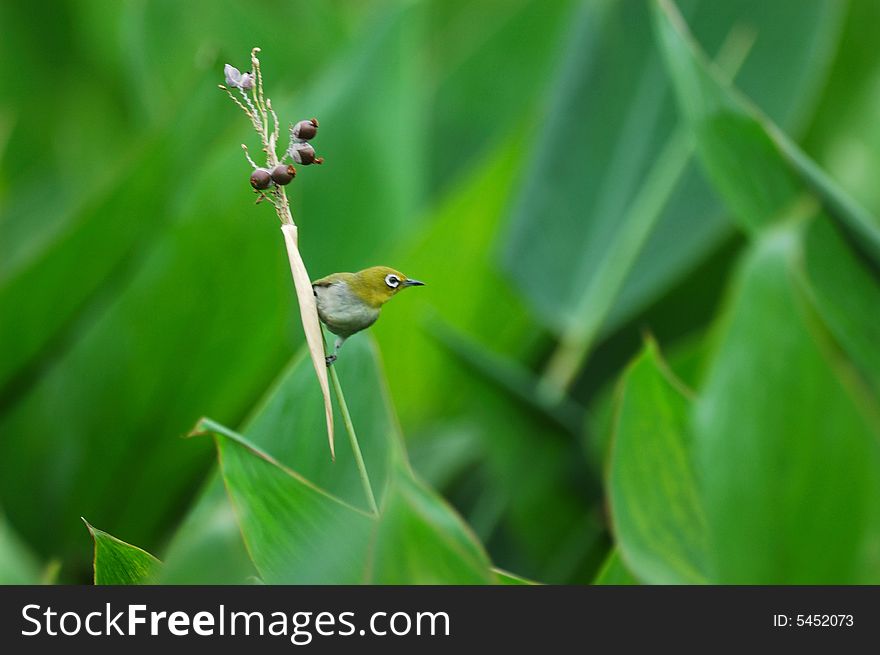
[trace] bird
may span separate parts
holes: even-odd
[[[327,366],[331,366],[336,361],[340,349],[347,338],[371,326],[378,318],[382,306],[400,291],[409,287],[424,286],[423,282],[410,278],[396,270],[386,266],[374,266],[355,273],[345,272],[335,273],[311,282],[316,301],[318,316],[331,332],[337,336],[333,353],[325,357]]]

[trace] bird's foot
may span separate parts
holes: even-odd
[[[325,360],[327,367],[329,367],[337,360],[337,356],[338,355],[334,354],[333,355],[325,356]]]

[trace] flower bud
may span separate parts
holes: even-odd
[[[304,165],[309,165],[314,163],[319,164],[323,163],[323,158],[316,157],[314,147],[307,143],[298,143],[291,147],[289,151],[290,155],[295,162]]]
[[[242,76],[239,70],[229,64],[225,64],[224,69],[225,80],[227,85],[234,88],[239,86],[241,84]]]
[[[297,123],[293,128],[292,133],[295,138],[304,141],[310,140],[316,136],[318,125],[317,119],[313,118],[309,120],[303,120]]]
[[[272,181],[272,177],[269,171],[263,168],[259,168],[254,170],[250,177],[250,183],[253,188],[257,190],[263,190],[268,188]]]
[[[292,181],[296,174],[296,169],[291,165],[276,165],[271,172],[271,179],[278,185],[286,185],[291,181]]]

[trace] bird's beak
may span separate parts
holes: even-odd
[[[403,286],[407,287],[412,286],[423,286],[426,284],[423,282],[418,280],[412,279],[407,279],[403,281]]]

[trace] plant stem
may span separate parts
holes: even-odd
[[[355,431],[335,366],[329,366],[330,377],[343,419],[344,424],[349,437],[350,442],[360,476],[363,488],[372,511],[378,516],[379,511],[378,506],[374,495],[369,477]]]

